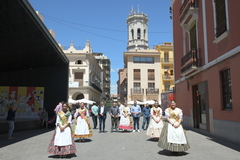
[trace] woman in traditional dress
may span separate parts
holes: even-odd
[[[57,115],[56,124],[57,126],[55,130],[51,141],[50,142],[48,149],[48,152],[55,155],[59,155],[62,157],[67,156],[65,155],[76,153],[76,148],[72,134],[72,129],[71,131],[70,125],[72,120],[72,116],[70,110],[70,108],[67,103],[63,103],[62,107],[62,111],[59,111]]]
[[[80,140],[78,141],[85,142],[84,138],[86,137],[90,137],[92,136],[92,132],[90,124],[89,116],[89,112],[87,108],[85,106],[84,108],[84,103],[80,103],[80,108],[76,110],[75,114],[74,115],[74,120],[76,124],[74,136],[76,138],[80,138]]]
[[[149,126],[147,130],[146,135],[147,135],[155,139],[156,142],[160,136],[163,126],[162,115],[162,109],[158,106],[158,102],[156,100],[155,103],[153,107],[151,109],[151,118]]]
[[[122,110],[121,115],[120,121],[118,127],[119,129],[123,129],[124,131],[129,129],[131,130],[133,129],[132,120],[130,116],[131,112],[130,114],[130,109],[127,105],[127,103],[124,103],[124,104],[121,109]]]
[[[158,146],[161,148],[168,150],[172,152],[182,152],[188,150],[190,147],[187,140],[185,133],[181,124],[183,114],[181,109],[176,107],[176,103],[173,99],[171,102],[171,107],[170,107],[165,110],[165,114],[167,121],[164,126],[161,134],[159,139]]]

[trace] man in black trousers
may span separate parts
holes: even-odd
[[[118,128],[119,114],[119,109],[116,105],[116,103],[113,103],[113,105],[110,109],[109,113],[111,116],[111,126],[112,124],[111,128],[111,132],[112,134],[114,128],[116,131],[117,132],[118,132]]]
[[[101,132],[105,133],[105,122],[107,115],[106,116],[107,111],[107,107],[105,106],[104,102],[101,102],[100,106],[98,110],[99,124],[99,133],[103,133]]]

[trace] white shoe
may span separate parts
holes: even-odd
[[[134,132],[136,132],[136,130],[131,131]]]
[[[137,132],[140,132],[140,130],[137,130]]]

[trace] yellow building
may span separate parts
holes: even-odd
[[[160,55],[160,65],[161,70],[160,79],[160,83],[162,90],[161,92],[172,92],[174,89],[174,61],[173,56],[174,58],[173,51],[173,44],[170,42],[165,42],[161,45],[157,45],[156,44],[155,49],[159,51],[158,52],[162,53]]]

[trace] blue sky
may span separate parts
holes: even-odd
[[[149,46],[151,49],[155,45],[161,44],[164,42],[172,42],[172,21],[170,17],[169,9],[171,2],[170,0],[28,0],[34,9],[42,14],[44,18],[44,22],[47,28],[55,31],[56,35],[56,40],[66,48],[67,50],[73,40],[76,49],[82,50],[84,47],[87,40],[90,41],[93,51],[102,53],[111,60],[111,94],[117,93],[116,83],[118,79],[118,69],[124,68],[123,52],[126,51],[127,43],[127,27],[126,20],[133,6],[134,11],[138,12],[138,5],[139,7],[140,13],[144,13],[148,15],[149,23],[148,21],[149,38]]]

